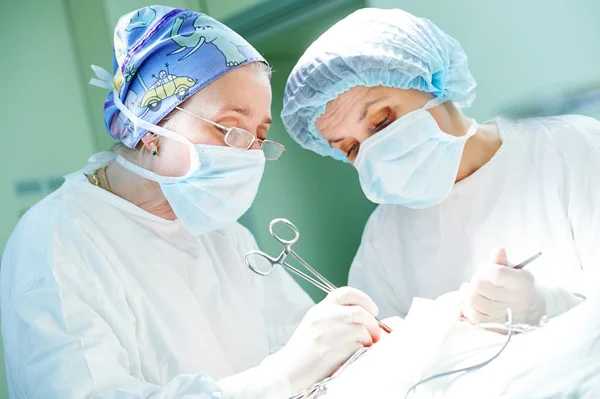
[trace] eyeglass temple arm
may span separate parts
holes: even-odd
[[[191,112],[180,107],[176,106],[175,108],[183,112],[206,122],[226,131],[229,131],[230,129],[210,120],[203,117],[195,114]]]
[[[229,132],[231,129],[221,125],[217,123],[203,117],[195,114],[191,112],[180,107],[176,106],[175,108],[198,119],[199,119],[215,126],[225,131],[225,132]],[[260,142],[261,146],[261,148],[265,141],[276,143],[281,147],[284,152],[287,149],[280,143],[274,142],[273,140],[263,139],[261,139],[253,135],[254,137],[253,143],[255,141]],[[251,143],[250,146],[252,145]]]

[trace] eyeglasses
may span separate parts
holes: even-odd
[[[202,120],[215,126],[225,135],[224,140],[226,145],[241,150],[249,150],[256,141],[260,144],[260,148],[263,152],[267,160],[277,160],[282,154],[285,149],[283,145],[275,141],[269,140],[261,140],[251,133],[243,129],[235,127],[228,128],[195,114],[180,107],[175,107],[176,109]]]

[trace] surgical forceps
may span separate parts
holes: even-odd
[[[300,234],[296,226],[287,219],[278,218],[271,221],[269,225],[270,234],[283,246],[283,251],[276,257],[272,257],[262,251],[254,250],[247,253],[245,257],[245,262],[248,268],[257,274],[264,276],[268,276],[277,265],[283,266],[293,273],[312,284],[326,293],[329,293],[338,288],[329,281],[302,259],[291,247],[298,241]],[[292,256],[310,272],[315,277],[313,277],[291,265],[285,261],[288,255]],[[282,225],[287,227],[289,233],[293,233],[293,238],[285,238],[277,234],[274,229],[278,225]],[[388,333],[392,332],[391,328],[376,318],[381,328]]]

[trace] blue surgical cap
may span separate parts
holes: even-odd
[[[399,9],[388,10],[367,8],[355,12],[333,26],[311,45],[297,63],[288,79],[285,90],[282,120],[291,137],[302,146],[324,156],[328,155],[336,159],[347,161],[345,154],[331,147],[315,126],[316,119],[324,113],[327,103],[351,88],[360,85],[371,87],[379,85],[404,89],[417,89],[452,101],[461,107],[469,107],[475,97],[474,91],[476,84],[468,69],[467,57],[459,43],[428,20],[419,18]]]
[[[245,39],[223,24],[207,15],[188,10],[159,6],[148,6],[120,17],[114,32],[113,83],[115,91],[124,105],[140,118],[153,124],[157,123],[182,102],[210,83],[232,70],[252,62],[267,62]],[[114,103],[114,93],[110,92],[104,106],[104,116],[106,128],[110,135],[129,147],[134,148],[146,131],[133,124],[119,110]]]

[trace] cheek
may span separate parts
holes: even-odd
[[[435,120],[441,130],[449,134],[448,132],[453,132],[452,121],[447,112],[446,112],[444,107],[437,107],[430,110],[429,111]]]
[[[152,171],[160,175],[176,177],[185,175],[189,171],[190,165],[190,154],[189,156],[190,147],[182,143],[166,140],[164,140],[159,150],[159,156],[153,157],[152,164]]]
[[[166,125],[166,128],[175,133],[182,136],[191,142],[195,144],[220,145],[225,145],[224,140],[224,135],[217,130],[208,125],[208,123],[188,117],[183,114],[180,118],[176,119],[171,123]],[[173,140],[166,140],[162,142],[170,145]],[[173,142],[179,144],[181,143]]]
[[[203,135],[200,139],[192,141],[196,144],[201,144],[219,146],[224,146],[226,145],[224,139],[225,135],[217,132],[217,133]]]

